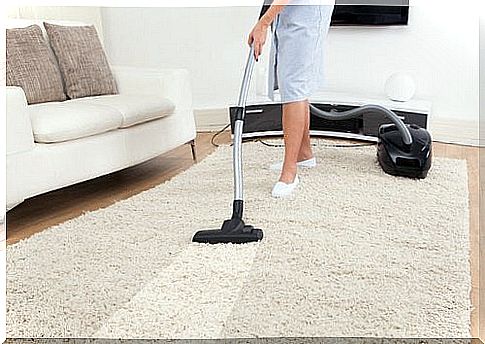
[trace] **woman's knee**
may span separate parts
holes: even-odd
[[[282,104],[283,108],[283,113],[300,113],[305,114],[308,110],[309,104],[308,99],[304,99],[300,100],[297,100],[289,102],[286,102]]]

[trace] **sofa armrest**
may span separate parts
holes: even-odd
[[[8,86],[6,88],[6,127],[7,131],[6,133],[7,143],[6,147],[7,155],[12,154],[19,153],[33,149],[34,145],[34,141],[30,117],[27,110],[27,103],[24,91],[20,87]]]
[[[184,69],[153,69],[119,66],[112,66],[112,70],[116,80],[118,88],[120,94],[133,94],[156,95],[166,98],[172,101],[178,110],[183,110],[192,109],[192,94],[188,71]]]

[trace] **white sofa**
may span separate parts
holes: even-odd
[[[7,152],[6,162],[7,192],[7,209],[11,209],[28,198],[116,171],[148,160],[186,143],[193,143],[196,134],[188,72],[180,69],[143,69],[128,67],[111,66],[118,86],[119,95],[89,97],[64,101],[28,105],[23,90],[18,87],[6,86]],[[19,27],[19,20],[9,23],[9,27]],[[23,26],[31,25],[33,21],[22,21]],[[42,21],[35,21],[42,26]]]

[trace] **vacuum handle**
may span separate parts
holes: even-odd
[[[234,125],[233,148],[233,161],[234,183],[234,201],[243,201],[243,184],[242,161],[242,136],[245,113],[245,109],[249,91],[251,79],[253,73],[255,62],[254,51],[254,47],[251,45],[247,60],[238,100],[237,107],[238,107]]]
[[[269,4],[265,4],[268,2],[266,1],[265,1],[263,6],[262,7],[259,17],[260,20],[266,13],[269,9],[271,5],[272,1],[271,0]]]
[[[243,78],[238,99],[237,106],[241,108],[245,107],[248,96],[250,86],[251,78],[253,73],[255,62],[256,62],[254,54],[254,47],[255,46],[251,45],[246,64]]]

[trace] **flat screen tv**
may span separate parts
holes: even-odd
[[[360,1],[358,5],[350,4],[350,0],[337,0],[332,17],[331,26],[383,26],[406,25],[408,24],[409,9],[409,0],[390,0],[380,1],[384,4],[376,4],[376,1],[369,1],[370,4],[366,4],[365,0]]]

